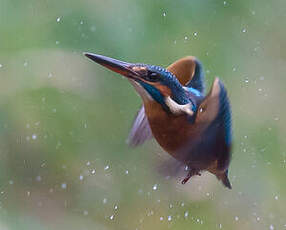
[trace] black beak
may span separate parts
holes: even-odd
[[[90,53],[84,53],[85,56],[97,63],[107,68],[124,76],[128,78],[135,79],[139,74],[132,70],[131,66],[135,66],[131,63],[129,63],[121,61],[108,57],[96,54]]]

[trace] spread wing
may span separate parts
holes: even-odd
[[[194,57],[190,56],[178,60],[169,66],[167,70],[174,74],[182,85],[194,88],[199,91],[203,94],[205,89],[204,80],[204,76],[202,66],[200,62]],[[147,140],[151,139],[153,137],[147,118],[145,114],[144,106],[142,105],[135,118],[129,135],[127,141],[130,147],[135,147],[142,144]]]
[[[151,139],[153,136],[149,125],[148,120],[145,114],[145,110],[143,105],[142,105],[135,118],[130,132],[127,141],[128,145],[132,147],[135,147],[142,144],[147,140]]]
[[[230,159],[230,152],[232,141],[231,114],[231,110],[229,100],[226,91],[222,82],[217,78],[216,78],[211,89],[209,93],[202,102],[197,110],[197,114],[195,120],[195,124],[201,125],[207,128],[202,137],[202,142],[199,143],[207,148],[207,146],[213,146],[210,142],[212,139],[215,143],[216,149],[208,150],[206,152],[212,151],[214,153],[216,152],[218,159],[218,169],[222,170],[226,169],[229,163]],[[199,145],[199,149],[201,149]]]
[[[188,56],[178,60],[169,66],[167,69],[169,71],[175,75],[181,84],[187,87],[191,87],[197,90],[202,94],[204,94],[205,87],[204,78],[204,74],[202,65],[195,57],[191,56]]]
[[[226,91],[222,82],[217,78],[216,78],[209,93],[202,102],[199,107],[197,113],[195,123],[203,123],[208,126],[212,123],[217,121],[219,124],[219,128],[221,128],[223,133],[225,134],[225,138],[227,143],[231,143],[231,110],[229,100]]]

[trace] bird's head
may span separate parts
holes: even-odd
[[[196,106],[187,96],[185,91],[183,87],[177,79],[172,73],[165,69],[161,67],[152,65],[142,64],[134,64],[121,61],[111,58],[100,55],[89,53],[85,53],[85,55],[92,60],[105,67],[126,77],[131,83],[142,98],[144,102],[149,102],[147,101],[153,100],[160,104],[166,112],[170,112],[175,115],[186,114],[192,116],[196,110]]]

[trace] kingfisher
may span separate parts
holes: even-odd
[[[175,159],[186,165],[187,174],[181,183],[184,184],[192,177],[196,175],[201,175],[201,172],[207,171],[215,175],[227,188],[231,189],[231,184],[228,178],[228,170],[231,158],[232,135],[231,114],[231,108],[227,93],[223,83],[217,78],[215,78],[208,94],[205,96],[205,89],[204,74],[202,65],[198,59],[192,56],[187,56],[176,61],[167,68],[163,68],[159,66],[139,63],[129,63],[93,53],[84,53],[86,57],[99,64],[127,78],[141,97],[143,104],[139,110],[134,120],[128,139],[129,145],[133,147],[139,146],[148,140],[155,138],[160,146]]]

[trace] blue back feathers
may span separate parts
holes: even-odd
[[[228,99],[226,90],[225,90],[224,86],[220,81],[219,85],[220,84],[221,89],[219,97],[220,103],[219,113],[217,117],[219,118],[217,119],[221,119],[220,121],[223,126],[224,130],[225,140],[227,145],[230,146],[232,142],[232,126],[231,113],[231,109],[230,104]]]

